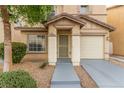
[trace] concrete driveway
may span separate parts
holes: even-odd
[[[81,60],[81,64],[88,73],[96,83],[98,86],[98,87],[105,88],[109,88],[116,87],[114,88],[119,87],[124,87],[124,68],[118,66],[110,63],[109,61],[101,60],[83,60],[85,59]]]

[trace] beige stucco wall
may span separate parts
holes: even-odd
[[[89,5],[89,15],[88,13],[89,16],[94,18],[103,22],[106,22],[106,18],[107,14],[106,16],[107,11],[106,10],[106,6],[104,5]]]
[[[113,8],[107,10],[107,22],[116,28],[115,31],[111,32],[110,33],[110,40],[113,44],[113,54],[118,55],[123,55],[124,57],[124,6],[122,6]]]
[[[55,7],[55,11],[58,15],[59,14],[63,12],[66,12],[72,14],[78,14],[80,11],[80,5],[56,5]],[[92,14],[106,14],[106,6],[104,5],[88,5],[89,7],[89,13]]]
[[[12,31],[11,30],[12,38],[12,42],[21,42],[27,44],[27,35],[23,33],[19,30],[14,29],[14,26],[13,23],[11,27]]]
[[[106,12],[106,6],[104,5],[89,5],[89,12],[86,14],[92,17],[101,21],[106,22],[106,15],[107,17]],[[78,15],[76,14],[80,14],[80,5],[57,5],[56,7],[55,5],[55,10],[56,14],[60,14],[64,12],[71,14]]]
[[[106,10],[106,6],[104,5],[90,5],[90,11],[89,9],[90,13],[89,16],[99,20],[103,22],[106,22],[106,18],[107,14],[106,16],[107,11]]]
[[[72,29],[72,28],[75,24],[76,23],[70,20],[68,20],[64,18],[60,19],[59,21],[57,21],[54,23],[52,24],[59,30],[65,30]]]
[[[55,9],[56,14],[59,14],[64,12],[72,14],[77,14],[79,12],[78,7],[79,6],[73,5],[57,5],[56,4]]]
[[[89,5],[89,15],[88,13],[89,16],[94,18],[103,22],[106,22],[107,21],[106,18],[107,15],[105,14],[107,14],[106,7],[105,5]]]
[[[48,54],[46,53],[41,54],[29,53],[31,54],[27,53],[22,60],[22,62],[37,62],[44,61],[48,61]]]
[[[103,22],[107,23],[107,17],[106,19],[107,14],[100,15],[98,14],[95,15],[94,13],[94,15],[90,14],[89,15],[89,16],[98,20]]]
[[[91,11],[90,9],[91,14],[106,14],[106,6],[104,5],[90,5],[90,7]]]
[[[94,31],[95,30],[101,32],[101,30],[105,30],[108,31],[108,29],[103,28],[105,27],[99,26],[99,25],[92,22],[86,20],[82,18],[80,19],[85,22],[86,22],[86,25],[82,27],[82,30],[80,31],[86,30],[90,30]]]

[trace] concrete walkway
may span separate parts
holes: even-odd
[[[124,87],[124,68],[118,66],[110,63],[110,62],[102,60],[81,60],[81,64],[89,74],[96,83],[98,86],[98,87],[105,88],[109,88],[116,87],[114,88],[120,87]]]
[[[80,81],[71,63],[71,60],[69,59],[58,59],[56,67],[52,78],[51,85],[52,88],[81,88],[80,83]]]

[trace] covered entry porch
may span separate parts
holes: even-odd
[[[84,26],[85,23],[82,21],[70,15],[66,14],[62,14],[60,17],[60,15],[48,21],[46,24],[48,27],[48,61],[50,65],[56,65],[57,59],[60,58],[70,58],[73,65],[79,65],[80,63],[80,30],[82,26]]]

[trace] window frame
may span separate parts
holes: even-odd
[[[28,34],[27,37],[27,53],[47,53],[47,43],[48,45],[47,40],[47,35],[45,34]],[[34,35],[39,36],[37,35],[41,36],[45,36],[45,43],[46,41],[45,46],[45,50],[43,51],[30,51],[29,48],[29,41],[30,43],[29,38],[30,35]]]
[[[89,12],[89,6],[87,5],[80,5],[80,14],[88,14]],[[81,12],[82,7],[85,7],[86,8],[85,12]]]

